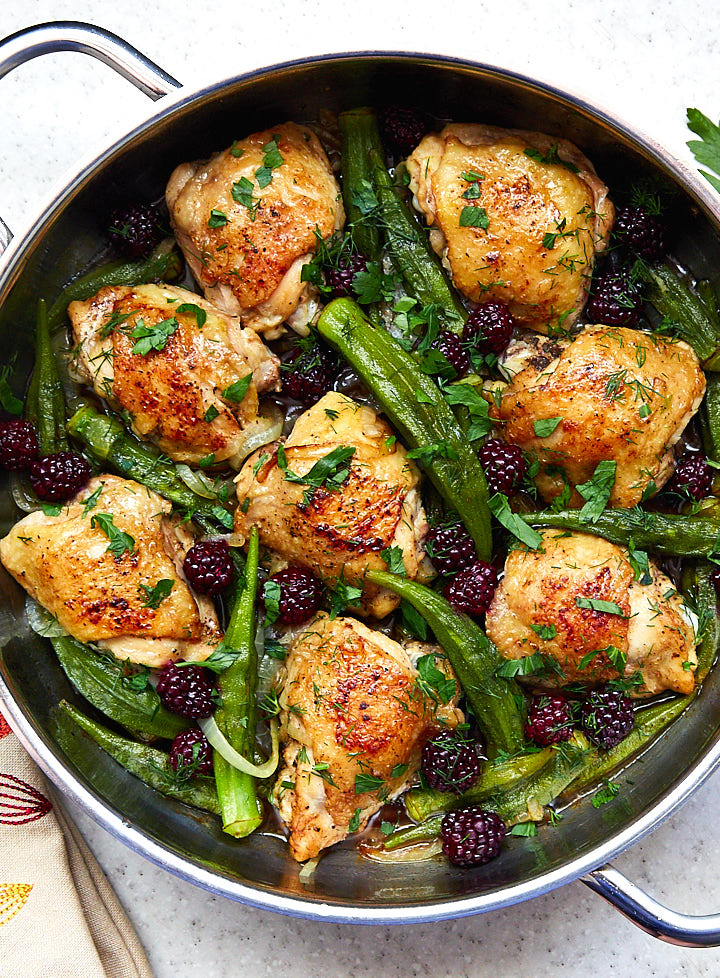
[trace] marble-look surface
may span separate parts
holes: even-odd
[[[185,4],[178,0],[22,0],[1,0],[0,36],[39,21],[59,19],[89,20],[120,33],[188,85],[197,85],[259,66],[311,54],[367,48],[433,51],[502,65],[588,96],[654,136],[687,162],[685,107],[697,105],[716,118],[720,111],[717,64],[720,45],[720,16],[711,0],[637,0],[627,5],[618,0],[557,0],[553,4],[508,0],[495,4],[388,3],[384,0],[274,0],[273,4],[216,0],[211,4]],[[130,913],[159,978],[214,978],[241,973],[248,978],[270,975],[317,976],[487,976],[510,978],[520,975],[713,976],[720,974],[720,950],[691,951],[655,942],[631,926],[578,883],[527,904],[489,915],[437,925],[371,929],[306,923],[247,908],[211,896],[165,873],[127,850],[82,815],[79,824]],[[0,82],[0,216],[17,232],[37,213],[52,185],[108,138],[118,136],[149,111],[147,100],[102,65],[77,55],[59,54],[25,66]],[[716,833],[720,780],[717,776],[699,790],[687,805],[649,838],[616,861],[617,867],[678,909],[702,913],[720,910],[720,849]]]

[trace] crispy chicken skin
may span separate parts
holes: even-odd
[[[270,424],[259,412],[258,393],[279,387],[279,360],[253,331],[240,328],[239,320],[219,312],[210,303],[183,289],[164,285],[143,285],[135,287],[105,287],[89,300],[72,302],[68,310],[76,343],[73,369],[79,379],[92,385],[97,394],[116,409],[126,411],[139,438],[153,441],[163,452],[176,461],[196,463],[213,452],[216,462],[226,461],[238,467],[247,453],[242,450],[249,436]],[[144,354],[131,352],[138,341],[130,335],[138,325],[150,328],[169,319],[178,323],[162,350],[152,349]],[[240,404],[224,396],[223,392],[251,372],[253,378]],[[204,326],[198,327],[196,307],[206,312]],[[185,304],[192,304],[193,311],[177,311]]]
[[[205,660],[222,637],[212,601],[193,593],[181,574],[182,559],[194,540],[186,529],[170,519],[171,504],[134,481],[105,474],[94,479],[55,517],[37,511],[22,518],[0,542],[0,560],[22,587],[57,618],[60,624],[80,642],[95,642],[121,659],[156,667],[175,659]],[[116,557],[109,550],[110,538],[92,519],[100,514],[112,515],[113,526],[133,538],[134,545]],[[156,609],[147,606],[148,594],[143,588],[152,589],[162,580],[173,581],[172,589]],[[85,512],[85,501],[98,489],[102,489],[93,506]]]
[[[293,857],[302,862],[349,835],[352,816],[358,811],[358,829],[364,828],[370,816],[407,787],[417,771],[423,742],[441,726],[454,728],[463,716],[456,708],[457,693],[448,704],[437,703],[416,685],[418,674],[411,660],[425,654],[437,654],[436,665],[448,675],[453,674],[439,647],[414,643],[407,650],[385,635],[351,618],[331,619],[321,613],[295,638],[286,661],[287,677],[280,699],[285,768],[279,772],[273,797],[291,833],[289,843]],[[356,792],[356,776],[369,775],[383,782],[372,790]]]
[[[653,483],[659,490],[670,478],[675,463],[672,449],[700,404],[705,392],[705,378],[694,351],[682,341],[671,342],[647,332],[599,325],[586,327],[571,341],[540,341],[538,354],[528,357],[503,393],[498,407],[492,407],[490,413],[500,425],[505,439],[540,459],[541,467],[535,482],[544,500],[550,501],[564,489],[564,476],[573,487],[588,482],[600,460],[617,460],[616,479],[608,505],[628,508],[640,502],[643,491]],[[536,421],[562,418],[548,437],[537,437],[534,426]],[[573,489],[570,505],[579,507],[585,500]],[[513,360],[513,349],[507,348],[505,371]]]
[[[307,485],[289,481],[278,464],[278,445],[264,447],[248,459],[236,479],[239,505],[235,517],[235,531],[246,536],[253,525],[258,527],[261,543],[277,552],[284,561],[304,563],[326,579],[342,578],[360,585],[367,568],[387,569],[379,552],[388,547],[400,546],[408,577],[425,576],[427,566],[421,544],[428,529],[417,486],[420,480],[419,472],[399,443],[386,444],[393,431],[371,408],[360,405],[340,393],[331,392],[300,416],[284,445],[288,471],[305,476],[315,463],[339,446],[355,447],[348,477],[337,491],[324,487],[311,491]],[[399,598],[368,583],[363,591],[362,610],[368,614],[381,618],[398,606]]]
[[[562,677],[551,671],[543,676],[541,685],[561,686],[568,682],[595,684],[618,677],[618,671],[605,652],[611,645],[628,657],[623,675],[629,678],[640,672],[644,683],[629,696],[647,696],[666,690],[687,694],[694,689],[695,633],[688,612],[668,577],[650,560],[650,584],[636,580],[625,549],[593,535],[545,530],[541,551],[512,551],[507,557],[504,575],[486,616],[486,632],[505,658],[517,659],[539,652],[552,657],[563,671]],[[611,602],[622,614],[577,607],[578,597]],[[553,637],[544,640],[534,629],[546,626]],[[601,649],[583,669],[579,666],[584,656]]]
[[[607,187],[599,180],[590,162],[572,143],[535,132],[511,130],[476,124],[450,124],[440,132],[427,135],[406,161],[415,203],[431,227],[431,244],[447,266],[460,293],[475,302],[498,300],[507,303],[519,323],[541,332],[560,325],[567,329],[579,316],[586,300],[595,254],[606,248],[614,219],[614,207],[607,197]],[[487,216],[487,228],[459,225],[465,207],[482,208]]]
[[[302,267],[310,259],[317,243],[316,232],[325,239],[345,224],[341,194],[326,155],[316,135],[310,129],[289,122],[236,141],[233,146],[204,161],[181,164],[171,175],[165,194],[176,237],[193,272],[208,298],[228,314],[241,316],[244,325],[275,338],[285,321],[304,334],[316,310],[312,286],[300,280]],[[255,174],[264,164],[263,148],[276,138],[283,163],[271,171],[273,179],[261,189]],[[208,225],[214,210],[228,219],[216,228]],[[244,202],[235,201],[232,193],[235,186]],[[248,198],[247,180],[252,187],[252,204]]]

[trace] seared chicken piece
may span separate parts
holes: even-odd
[[[701,403],[705,390],[705,378],[694,351],[683,341],[668,341],[647,332],[599,325],[587,327],[571,341],[540,340],[538,352],[529,356],[523,341],[518,372],[513,369],[513,346],[509,347],[504,363],[505,373],[515,376],[490,414],[502,425],[503,438],[540,459],[541,467],[535,483],[544,499],[549,501],[559,494],[567,481],[572,487],[588,482],[600,460],[616,460],[617,469],[609,506],[631,507],[639,502],[645,488],[662,487],[673,473],[674,461],[672,449]],[[570,505],[579,507],[585,500],[573,489]]]
[[[498,300],[507,303],[519,323],[544,333],[561,326],[566,329],[577,319],[586,301],[595,254],[606,248],[614,219],[614,207],[607,197],[607,187],[599,180],[590,162],[572,143],[535,132],[517,131],[476,124],[450,124],[439,133],[428,134],[406,161],[415,203],[431,227],[430,240],[436,252],[441,255],[459,291],[472,301]]]
[[[236,480],[239,504],[235,517],[235,531],[246,536],[252,526],[258,526],[261,543],[278,553],[285,562],[306,564],[325,579],[340,578],[361,586],[366,569],[387,569],[380,552],[387,547],[400,547],[408,577],[427,576],[428,565],[421,545],[428,528],[418,489],[420,474],[401,445],[392,439],[392,430],[371,408],[359,405],[344,395],[332,391],[299,417],[278,459],[280,443],[259,450],[246,462]],[[339,473],[349,472],[340,486],[325,484],[317,488],[290,479],[306,476],[316,463],[341,447],[356,449]],[[365,613],[381,618],[398,606],[399,598],[368,583],[364,589],[362,607]]]
[[[242,451],[250,436],[270,427],[271,419],[258,413],[258,392],[279,388],[279,362],[253,331],[241,329],[238,319],[225,315],[195,294],[179,288],[162,285],[143,285],[135,287],[105,287],[89,300],[72,302],[68,310],[76,342],[75,372],[80,380],[92,384],[97,394],[117,410],[126,412],[138,437],[155,442],[164,453],[177,461],[195,463],[213,453],[215,462],[226,461],[238,467],[248,452]],[[245,395],[233,397],[232,386],[252,374]]]
[[[436,655],[436,667],[452,677],[452,670],[438,647],[414,643],[407,650],[381,632],[374,631],[352,618],[331,619],[323,613],[309,623],[293,642],[286,661],[287,677],[280,698],[285,767],[279,772],[273,797],[290,831],[289,845],[294,858],[301,861],[314,857],[325,848],[364,828],[370,816],[407,788],[419,766],[422,743],[441,726],[453,728],[464,718],[455,706],[460,688],[446,704],[416,683],[418,675],[411,658],[429,654]]]
[[[535,551],[513,550],[507,557],[504,575],[486,616],[486,632],[507,659],[519,659],[539,652],[554,659],[562,672],[544,671],[540,685],[560,686],[577,681],[592,685],[621,676],[629,679],[639,673],[642,681],[629,696],[647,696],[666,690],[687,694],[693,690],[696,663],[694,620],[668,578],[650,559],[648,584],[644,573],[636,580],[625,549],[593,535],[545,530],[541,549]],[[609,602],[608,606],[593,607],[594,602]]]
[[[284,321],[303,334],[318,308],[311,285],[300,280],[303,266],[309,261],[317,243],[316,234],[326,239],[345,223],[340,190],[318,138],[310,129],[289,122],[239,140],[207,161],[182,164],[172,174],[166,190],[166,198],[177,239],[194,274],[208,298],[227,313],[241,316],[244,324],[272,338],[280,334]]]
[[[22,518],[0,542],[0,561],[28,593],[55,616],[66,631],[81,642],[94,642],[120,659],[157,667],[176,659],[205,660],[222,637],[212,601],[193,592],[182,576],[182,560],[194,540],[185,527],[170,519],[171,504],[134,481],[105,474],[94,479],[54,517],[37,511]]]

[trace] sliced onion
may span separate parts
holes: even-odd
[[[30,626],[35,633],[44,638],[59,638],[67,635],[68,633],[65,629],[51,613],[32,598],[27,597],[25,607],[25,612]]]
[[[298,875],[301,882],[307,882],[311,880],[320,861],[320,855],[305,862],[300,870]]]
[[[233,457],[234,464],[239,467],[240,463],[257,449],[278,439],[282,433],[284,418],[279,406],[273,402],[267,402],[262,409],[262,413],[258,417],[247,437],[238,451]]]
[[[176,472],[186,486],[198,495],[208,499],[217,499],[217,493],[214,488],[212,482],[202,473],[192,470],[186,463],[176,464]]]
[[[279,730],[277,720],[273,719],[270,722],[272,745],[271,757],[261,765],[256,765],[250,762],[232,747],[219,728],[213,716],[198,720],[199,725],[212,747],[232,766],[244,773],[259,778],[267,778],[276,771],[279,761]]]
[[[42,507],[42,503],[30,488],[25,479],[17,473],[12,473],[10,480],[11,494],[16,506],[23,511],[27,513],[40,511]]]
[[[388,863],[408,863],[426,861],[442,853],[442,842],[439,838],[428,842],[421,842],[394,850],[388,850],[367,846],[361,848],[362,855],[373,860]]]

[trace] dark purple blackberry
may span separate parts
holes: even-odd
[[[432,527],[428,533],[425,544],[425,548],[432,561],[435,568],[440,574],[455,574],[471,566],[477,559],[476,549],[472,539],[460,521],[443,524]]]
[[[582,726],[590,740],[600,747],[609,750],[621,742],[634,726],[634,713],[631,700],[618,691],[605,688],[591,691],[582,704],[581,715]]]
[[[62,451],[35,460],[31,465],[29,475],[32,489],[40,499],[52,502],[67,501],[77,494],[88,482],[92,474],[91,466],[82,456],[70,451]]]
[[[625,268],[618,271],[611,271],[597,278],[592,287],[592,292],[586,308],[586,315],[591,322],[610,326],[633,327],[639,323],[642,304],[642,291],[640,283],[633,281],[629,271]]]
[[[491,492],[499,492],[509,496],[518,490],[527,472],[527,464],[520,448],[510,444],[499,438],[489,438],[478,451],[478,456],[484,471],[488,487]]]
[[[331,389],[338,370],[338,363],[328,348],[317,344],[310,350],[298,351],[292,360],[283,366],[283,374],[282,385],[284,393],[308,406],[312,406]]]
[[[498,575],[496,570],[492,565],[477,559],[472,565],[455,576],[444,590],[444,595],[454,609],[472,616],[478,616],[483,614],[488,610],[498,583]]]
[[[197,666],[187,666],[179,667],[172,662],[164,666],[160,673],[157,690],[163,705],[172,712],[190,719],[201,719],[209,716],[213,713],[212,688],[203,670]]]
[[[389,148],[399,155],[404,157],[409,155],[418,145],[424,136],[427,128],[421,117],[416,111],[403,107],[390,107],[383,110],[380,115],[380,125],[383,137]]]
[[[159,213],[152,204],[136,204],[113,212],[108,229],[108,233],[119,251],[128,258],[135,259],[145,256],[159,243],[163,235]]]
[[[534,697],[529,708],[525,730],[526,736],[538,745],[546,746],[567,740],[572,736],[572,717],[569,702],[565,697],[559,694],[546,694],[538,697]]]
[[[498,301],[490,301],[477,307],[469,316],[465,324],[462,335],[462,340],[466,347],[472,347],[483,355],[492,354],[499,355],[505,350],[511,338],[515,325],[515,321],[507,305]]]
[[[233,565],[228,543],[224,539],[198,541],[188,550],[183,563],[183,571],[190,585],[198,592],[210,595],[218,595],[230,585],[233,575]]]
[[[654,261],[659,259],[665,254],[665,242],[667,231],[667,224],[659,214],[654,214],[641,206],[626,206],[619,211],[616,217],[614,228],[614,233],[618,240],[634,254],[648,261]]]
[[[360,254],[349,254],[345,252],[340,255],[337,265],[324,268],[325,282],[332,291],[333,298],[346,297],[355,298],[355,292],[353,288],[354,277],[360,272],[367,271],[368,259]]]
[[[172,742],[169,754],[170,764],[175,772],[184,772],[200,775],[213,775],[213,763],[211,746],[202,731],[198,728],[190,728],[178,734]]]
[[[483,810],[478,805],[448,812],[443,819],[441,828],[442,848],[451,863],[458,866],[472,866],[481,865],[490,861],[499,855],[506,832],[506,825],[496,813]]]
[[[38,455],[39,448],[35,430],[29,422],[18,420],[0,421],[0,466],[6,469],[17,471],[27,470]]]
[[[682,455],[676,463],[674,474],[665,487],[666,491],[673,492],[697,500],[702,500],[711,494],[713,485],[713,473],[704,454],[698,452],[688,453]]]
[[[456,731],[443,730],[438,733],[425,743],[422,751],[421,770],[429,787],[441,791],[449,791],[459,796],[473,785],[482,772],[482,761],[477,751],[475,741]]]
[[[455,372],[455,376],[462,377],[471,369],[471,361],[460,337],[447,329],[440,332],[431,345],[431,349],[437,350],[443,355]]]
[[[278,620],[285,624],[291,625],[303,623],[313,615],[319,607],[323,591],[322,583],[313,572],[303,566],[291,565],[286,568],[272,575],[270,580],[280,585],[279,608]]]

